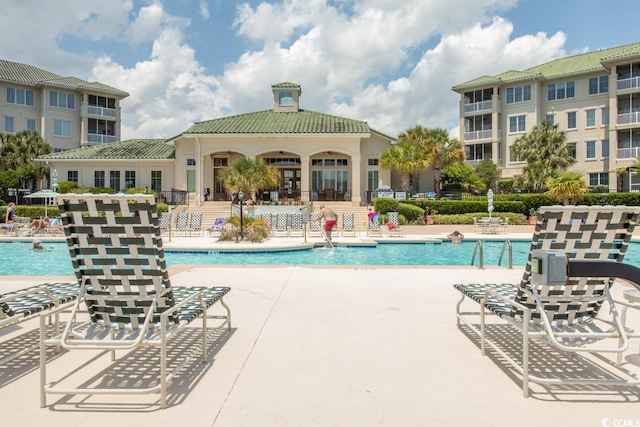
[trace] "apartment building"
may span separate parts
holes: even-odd
[[[526,163],[512,156],[510,150],[515,140],[545,120],[558,124],[559,128],[567,132],[567,142],[573,146],[576,162],[570,169],[584,174],[588,184],[609,186],[609,191],[640,191],[640,177],[630,173],[628,168],[640,154],[640,42],[562,58],[521,71],[511,70],[492,76],[482,76],[455,86],[451,89],[460,94],[460,138],[464,143],[467,161],[474,164],[488,157],[498,166],[504,179],[520,175]]]
[[[30,65],[0,60],[0,132],[15,133],[26,130],[36,131],[53,146],[55,152],[114,142],[120,140],[121,117],[120,102],[130,94],[126,92],[99,82],[90,82],[74,77],[65,77]]]

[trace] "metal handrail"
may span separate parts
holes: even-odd
[[[474,249],[471,262],[471,265],[474,265],[476,254],[479,247],[479,267],[480,269],[484,269],[483,248],[482,241],[477,239]]]
[[[513,254],[512,245],[510,241],[506,239],[504,243],[503,243],[500,255],[498,262],[498,266],[500,266],[502,261],[505,250],[505,247],[508,247],[509,263],[508,268],[511,269],[513,268]]]

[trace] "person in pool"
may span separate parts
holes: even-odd
[[[45,248],[41,245],[41,241],[36,239],[36,240],[33,241],[33,245],[31,249],[31,250],[35,250],[35,251],[39,250],[43,250]]]
[[[457,230],[455,230],[447,236],[451,241],[454,244],[458,244],[462,242],[464,238],[464,235]]]
[[[327,240],[330,244],[332,240],[331,233],[334,227],[336,226],[338,217],[335,212],[331,209],[322,204],[320,206],[320,210],[319,214],[320,214],[318,221],[325,220],[324,228],[327,238]]]

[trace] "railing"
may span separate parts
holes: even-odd
[[[484,269],[483,247],[482,241],[477,239],[476,244],[475,244],[471,261],[471,265],[474,265],[476,254],[479,250],[479,267],[480,269]]]
[[[510,241],[509,240],[505,240],[502,247],[498,262],[498,266],[500,266],[503,258],[504,253],[506,248],[508,248],[508,252],[509,260],[508,268],[511,269],[513,268],[513,254],[512,245]]]
[[[492,135],[492,130],[490,129],[488,130],[474,131],[470,132],[466,132],[464,133],[464,137],[465,141],[479,140],[486,139],[491,139]]]
[[[109,108],[89,105],[88,108],[88,113],[95,116],[107,117],[112,118],[116,118],[117,114],[117,113],[116,109]]]
[[[490,100],[486,100],[488,101],[484,101],[466,104],[464,106],[464,113],[470,113],[491,110],[492,108],[492,101]]]
[[[617,114],[616,119],[616,124],[620,125],[631,124],[635,124],[640,123],[640,112],[630,112],[632,113]]]
[[[629,148],[624,148],[620,149],[620,148],[616,150],[616,159],[633,159],[637,158],[640,154],[640,147],[633,147]]]
[[[87,138],[88,142],[92,143],[103,144],[115,142],[117,141],[117,137],[113,135],[106,135],[102,134],[88,133]]]
[[[637,89],[640,88],[640,77],[634,77],[630,78],[617,80],[617,91],[621,91]]]
[[[189,205],[188,192],[183,190],[172,189],[169,191],[156,191],[156,201],[159,203],[164,203],[175,206],[180,205]]]

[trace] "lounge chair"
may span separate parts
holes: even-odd
[[[273,235],[277,237],[280,236],[288,236],[287,219],[287,214],[285,213],[277,213],[276,216],[276,225],[274,229],[273,230]]]
[[[206,363],[208,343],[225,328],[231,329],[230,310],[222,299],[231,289],[217,286],[172,287],[166,266],[154,195],[65,194],[58,197],[60,211],[76,277],[80,284],[79,297],[61,334],[47,338],[41,329],[40,378],[41,407],[46,406],[46,394],[79,395],[160,393],[160,406],[166,408],[167,388],[176,374],[193,358],[197,357]],[[59,382],[72,382],[74,374],[105,354],[115,355],[116,350],[138,350],[159,351],[159,361],[157,383],[140,385],[136,382],[101,386],[72,388]],[[47,346],[60,346],[68,351],[83,350],[98,350],[87,362],[69,367],[69,371],[59,379],[48,382],[45,360]],[[199,345],[181,349],[179,360],[168,360],[167,347],[173,338],[178,338],[190,323],[198,318],[202,321]],[[223,315],[212,315],[207,312],[218,300],[225,310]],[[87,321],[78,315],[85,305],[91,319]],[[213,329],[208,326],[208,319],[218,319],[219,325]]]
[[[270,213],[264,213],[260,214],[260,219],[264,221],[268,228],[270,234],[273,235],[273,231],[272,226],[273,225],[272,214]]]
[[[310,237],[322,237],[323,233],[321,229],[320,216],[318,212],[314,212],[310,214],[309,222],[308,235]]]
[[[570,207],[541,207],[524,274],[519,286],[508,284],[459,284],[454,287],[463,294],[455,309],[459,328],[463,324],[480,337],[481,351],[484,356],[488,345],[523,377],[523,396],[529,396],[529,381],[544,384],[639,384],[638,376],[618,369],[616,374],[606,375],[598,372],[591,378],[582,375],[587,369],[579,369],[576,352],[590,353],[601,359],[604,353],[620,354],[628,349],[630,336],[637,336],[623,326],[610,292],[613,278],[593,275],[584,278],[573,267],[561,266],[555,271],[567,274],[567,278],[558,283],[542,284],[539,273],[544,269],[549,270],[552,264],[537,261],[538,250],[554,250],[559,256],[565,253],[571,264],[585,259],[592,263],[596,260],[610,261],[612,266],[622,261],[640,213],[639,207],[586,206]],[[522,347],[514,346],[514,338],[506,336],[508,326],[487,322],[487,314],[493,314],[520,332]],[[605,322],[596,318],[604,301],[610,305],[613,319]],[[462,310],[462,303],[468,299],[480,304],[479,311]],[[530,340],[539,343],[535,353],[529,351]],[[529,357],[534,354],[540,355],[543,361]],[[610,266],[604,274],[614,276]],[[611,360],[603,366],[617,367]],[[609,339],[608,346],[596,342]]]
[[[202,213],[200,212],[194,212],[191,214],[191,218],[189,228],[189,235],[191,236],[195,235],[200,237],[203,233],[202,226]]]
[[[170,233],[171,221],[171,213],[169,212],[162,212],[160,216],[159,226],[160,228],[161,234],[163,234]]]
[[[177,236],[177,234],[181,234],[186,236],[189,230],[188,229],[189,212],[179,212],[176,217],[176,225],[174,229],[175,232]]]
[[[356,232],[354,216],[353,212],[344,212],[343,215],[341,234],[343,237],[349,236],[356,237]]]
[[[291,222],[290,227],[288,233],[289,236],[300,236],[300,237],[304,236],[303,220],[304,218],[302,213],[295,212],[291,214],[290,219],[291,217]]]
[[[77,297],[80,289],[78,283],[45,283],[45,284],[33,286],[15,291],[0,294],[0,329],[21,323],[38,317],[42,314],[58,307],[64,308],[69,306]],[[22,348],[18,351],[0,358],[0,365],[4,364],[38,348],[39,344]],[[56,330],[59,334],[60,329],[59,314],[52,313]]]
[[[400,227],[398,212],[388,212],[388,222],[387,226],[388,228],[389,236],[394,237],[405,237],[404,231]]]
[[[379,223],[379,214],[376,212],[370,212],[368,215],[369,218],[367,232],[367,236],[382,236],[382,234]]]
[[[220,236],[220,235],[225,229],[226,223],[226,219],[224,218],[216,218],[213,225],[207,230],[208,232],[209,237],[213,237]]]

